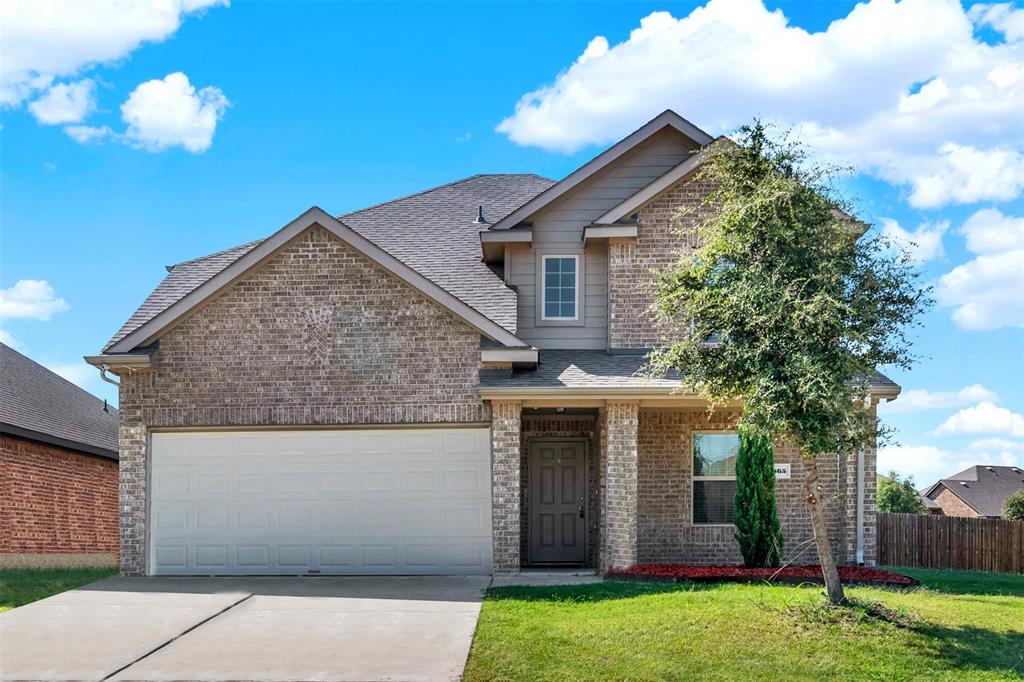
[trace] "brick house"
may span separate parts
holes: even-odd
[[[118,560],[118,411],[6,345],[0,343],[0,566],[61,566],[114,565]]]
[[[731,524],[736,412],[709,413],[702,397],[678,393],[679,378],[645,379],[638,375],[646,352],[664,340],[645,318],[652,268],[668,263],[690,241],[672,225],[677,206],[702,200],[708,190],[692,178],[712,137],[668,110],[557,183],[534,175],[479,175],[336,217],[314,207],[265,239],[176,265],[91,364],[120,376],[121,566],[125,574],[328,574],[513,573],[532,566],[620,567],[640,562],[733,562],[740,559]],[[875,453],[873,448],[849,457],[823,456],[818,464],[839,561],[874,562]],[[775,457],[790,470],[776,487],[788,559],[815,560],[809,516],[802,500],[802,465],[794,449],[780,446]],[[871,385],[875,400],[896,398],[900,387],[876,374]]]
[[[946,479],[941,479],[921,492],[922,501],[930,514],[979,518],[1002,518],[1003,505],[1006,499],[1024,488],[1024,472],[1019,467],[991,465],[974,465]]]

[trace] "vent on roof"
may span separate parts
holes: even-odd
[[[489,221],[485,219],[483,214],[482,205],[478,206],[478,214],[473,223],[480,224],[489,224]]]
[[[990,472],[994,473],[994,471],[993,467],[989,466],[984,467]]]
[[[960,484],[964,487],[968,487],[968,486],[967,482],[963,481],[960,481]]]

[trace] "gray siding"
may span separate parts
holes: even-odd
[[[696,145],[675,130],[667,129],[657,134],[569,193],[533,216],[533,249],[510,249],[506,266],[506,281],[518,290],[518,336],[539,348],[607,349],[608,309],[608,261],[606,244],[596,244],[582,250],[583,229],[602,214],[684,160]],[[583,254],[585,288],[582,302],[583,323],[562,324],[538,321],[537,269],[543,253],[552,254]]]

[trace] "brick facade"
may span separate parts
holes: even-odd
[[[694,246],[694,226],[701,217],[701,205],[711,188],[707,184],[691,180],[684,180],[667,189],[637,212],[638,234],[635,242],[612,242],[609,246],[609,274],[608,289],[609,323],[608,336],[610,348],[650,348],[662,345],[666,331],[653,325],[647,313],[654,292],[655,278],[652,271],[666,267],[677,260],[681,249]],[[691,206],[696,212],[681,219],[677,216],[680,207]]]
[[[672,410],[664,409],[646,409],[639,412],[638,453],[637,553],[639,562],[731,564],[743,561],[731,526],[693,525],[692,520],[692,436],[694,432],[732,430],[737,414],[724,412],[709,416],[705,409]],[[818,470],[833,548],[839,564],[855,561],[856,457],[841,458],[836,455],[818,457]],[[813,564],[817,559],[809,513],[803,495],[803,465],[797,449],[791,445],[776,443],[775,462],[790,464],[791,478],[776,481],[777,508],[785,545],[784,561]],[[874,459],[872,450],[865,460],[865,561],[874,563],[875,557],[874,512]],[[852,473],[848,465],[851,459],[853,463]]]
[[[23,554],[82,554],[103,553],[114,555],[118,550],[118,462],[112,459],[83,453],[5,434],[0,436],[0,555]]]
[[[604,549],[602,560],[602,569],[627,567],[638,562],[638,405],[637,401],[623,402],[610,402],[606,405],[602,434],[605,471],[603,496],[604,506],[603,515]]]
[[[120,392],[122,573],[136,575],[145,573],[146,455],[149,429],[161,427],[301,425],[489,423],[491,410],[478,398],[479,333],[419,292],[371,264],[369,260],[322,228],[313,227],[160,339],[153,371],[124,375]]]
[[[492,517],[493,539],[493,573],[498,574],[518,574],[521,564],[520,554],[521,540],[520,515],[521,477],[521,403],[517,401],[493,401],[492,406]]]
[[[967,517],[978,518],[980,515],[960,498],[944,487],[943,487],[940,493],[933,498],[936,503],[940,506],[944,515],[948,516]]]

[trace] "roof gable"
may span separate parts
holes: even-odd
[[[295,237],[313,225],[319,225],[396,277],[410,285],[479,331],[485,336],[510,347],[522,347],[527,345],[507,330],[354,230],[318,207],[312,207],[270,237],[258,243],[214,275],[129,333],[110,345],[108,351],[112,353],[124,353],[151,343],[183,318],[241,278],[245,274],[274,255]]]
[[[974,465],[946,479],[942,479],[928,489],[925,494],[931,497],[933,492],[942,487],[946,489],[983,516],[996,517],[1001,516],[1003,503],[1007,497],[1024,488],[1024,470],[1017,467],[989,465]]]
[[[666,110],[633,133],[606,150],[559,182],[553,185],[493,225],[490,230],[499,230],[511,228],[558,199],[654,135],[667,127],[673,128],[702,147],[713,141],[712,137],[673,111]]]

